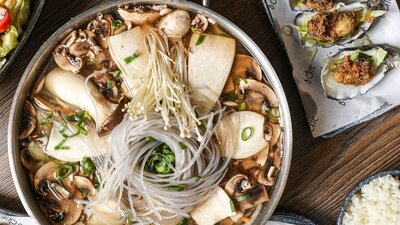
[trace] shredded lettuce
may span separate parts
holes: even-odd
[[[0,49],[0,58],[2,58],[6,56],[9,52],[17,46],[18,42],[18,32],[16,28],[12,25],[1,35],[0,40],[1,38]]]
[[[30,0],[7,0],[5,4],[7,9],[9,10],[11,18],[11,24],[15,26],[17,28],[18,34],[21,34],[23,30],[22,31],[22,26],[28,21],[30,14]]]
[[[378,49],[375,54],[371,56],[371,60],[370,58],[372,64],[375,69],[379,67],[383,62],[387,54],[387,51],[383,50],[385,49],[379,48]]]
[[[357,60],[359,58],[360,50],[357,50],[353,52],[350,56],[350,60],[353,61]]]

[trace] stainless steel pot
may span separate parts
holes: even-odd
[[[19,129],[23,104],[46,64],[52,56],[51,52],[64,37],[74,29],[82,26],[95,16],[97,12],[108,13],[114,10],[121,4],[133,4],[137,5],[144,4],[168,4],[170,7],[183,9],[195,14],[199,13],[211,18],[226,31],[236,38],[258,61],[265,73],[275,92],[280,103],[281,115],[283,123],[284,135],[284,139],[282,159],[282,165],[279,176],[269,201],[263,209],[260,215],[254,224],[265,224],[275,209],[280,199],[284,189],[288,175],[290,166],[292,149],[292,129],[289,109],[283,89],[279,80],[271,64],[263,53],[251,39],[245,33],[232,23],[225,18],[205,7],[183,0],[141,0],[137,1],[127,0],[121,0],[117,1],[110,1],[88,10],[74,18],[56,31],[42,46],[38,51],[26,69],[17,89],[13,102],[10,114],[8,136],[8,145],[9,161],[14,182],[19,196],[28,214],[40,224],[50,224],[42,212],[36,200],[31,186],[20,162],[19,153]],[[204,0],[204,4],[208,4],[208,0]]]

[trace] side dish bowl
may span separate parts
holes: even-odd
[[[270,197],[270,201],[266,204],[257,220],[253,224],[265,224],[271,216],[279,201],[284,189],[290,168],[292,145],[292,128],[290,114],[286,98],[280,82],[272,66],[264,54],[248,36],[236,26],[225,18],[207,8],[187,1],[179,0],[168,1],[156,0],[143,0],[139,1],[125,0],[118,1],[101,4],[77,16],[60,28],[43,44],[31,61],[24,73],[20,82],[14,98],[10,114],[8,137],[8,149],[10,165],[14,182],[16,186],[18,194],[28,214],[32,217],[40,224],[48,224],[48,221],[42,212],[31,189],[31,186],[25,174],[19,158],[19,142],[18,138],[20,131],[21,112],[25,101],[33,86],[49,60],[52,56],[52,51],[72,30],[81,26],[86,23],[98,13],[106,14],[114,10],[120,5],[126,4],[137,5],[143,4],[148,5],[167,4],[169,7],[182,9],[194,14],[202,14],[214,20],[224,30],[228,32],[240,42],[246,49],[258,62],[266,75],[268,80],[275,92],[279,102],[283,129],[284,130],[282,159],[282,163],[280,172],[274,188]]]
[[[27,23],[24,27],[24,31],[18,39],[19,42],[16,48],[10,52],[7,56],[7,60],[0,70],[0,81],[3,79],[6,71],[10,66],[13,62],[19,53],[22,49],[24,45],[32,31],[39,17],[45,2],[45,0],[33,0],[35,1],[31,1],[31,14]]]
[[[353,196],[359,192],[364,186],[368,184],[372,181],[378,178],[390,175],[394,177],[400,177],[400,170],[387,170],[389,171],[385,171],[370,175],[360,182],[354,186],[351,190],[345,197],[343,201],[339,210],[339,212],[336,225],[342,225],[344,222],[344,220],[346,209],[350,203]]]

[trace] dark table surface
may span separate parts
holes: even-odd
[[[229,19],[248,34],[264,52],[274,67],[281,81],[287,96],[292,116],[294,139],[294,144],[291,170],[286,187],[278,208],[300,214],[310,218],[321,224],[334,224],[341,201],[352,186],[371,173],[391,169],[400,169],[400,109],[397,108],[372,121],[358,125],[341,134],[329,139],[317,138],[312,138],[295,83],[292,78],[290,66],[285,52],[267,19],[261,0],[212,0],[210,8]],[[105,1],[95,0],[47,0],[38,22],[24,49],[19,55],[3,80],[0,85],[0,206],[19,211],[24,210],[17,196],[8,165],[7,148],[7,124],[13,96],[20,78],[30,60],[41,45],[52,33],[71,18],[99,3]]]

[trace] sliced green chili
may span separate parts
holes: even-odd
[[[231,212],[236,212],[235,205],[234,207],[234,202],[231,200],[230,202]]]
[[[247,141],[253,134],[254,130],[252,127],[247,127],[243,129],[241,134],[241,138],[243,141]]]
[[[184,217],[181,221],[176,224],[177,225],[187,225],[189,220],[188,218]]]
[[[248,200],[252,198],[251,194],[245,194],[237,196],[236,197],[235,199],[239,202]]]
[[[195,182],[199,181],[201,178],[201,176],[194,176],[193,178]]]
[[[107,88],[110,89],[112,88],[113,84],[113,80],[111,79],[110,78],[107,82]]]
[[[131,63],[132,61],[139,57],[139,54],[138,53],[134,53],[134,54],[125,58],[124,57],[124,62],[127,64]]]
[[[118,29],[122,26],[123,22],[120,20],[115,20],[112,25],[113,30],[114,29]]]
[[[117,79],[120,79],[122,71],[121,73],[121,70],[116,70],[113,72],[113,76]]]
[[[184,186],[182,185],[170,185],[166,187],[168,188],[167,189],[171,190],[172,191],[179,191],[177,192],[182,191],[184,190]]]
[[[268,109],[268,115],[273,118],[276,119],[278,119],[280,116],[279,108],[277,107],[272,107]]]
[[[94,163],[90,157],[85,157],[87,156],[83,157],[81,164],[82,168],[85,173],[87,173],[91,174],[95,172],[96,168],[94,164]]]
[[[65,178],[69,176],[71,173],[72,175],[73,170],[73,166],[70,164],[63,164],[59,166],[56,171],[56,178],[60,180]]]
[[[184,150],[188,148],[186,145],[187,144],[182,143],[184,142],[179,142],[179,145],[182,150]]]
[[[205,35],[201,34],[203,35],[199,35],[199,37],[195,44],[195,46],[197,46],[203,43],[205,38]]]
[[[238,109],[239,111],[243,111],[247,109],[247,107],[246,102],[242,102],[238,104]]]

